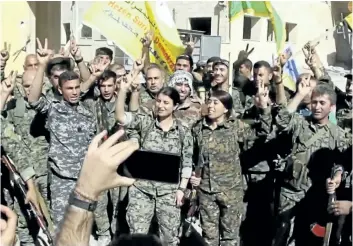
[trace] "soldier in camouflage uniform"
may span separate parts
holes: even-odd
[[[347,78],[345,95],[342,99],[344,100],[338,101],[336,115],[338,125],[344,129],[352,133],[352,104],[353,88],[352,79],[352,75],[351,73],[344,76]]]
[[[29,90],[32,84],[36,71],[28,70],[23,74],[23,84],[21,85],[24,89],[25,93],[25,97],[14,99],[9,102],[6,109],[6,116],[9,122],[14,125],[16,133],[22,137],[22,140],[31,151],[34,159],[31,160],[36,174],[36,183],[40,193],[47,202],[48,200],[48,179],[47,156],[49,148],[48,141],[49,143],[49,133],[45,128],[45,115],[36,112],[35,110],[31,109],[28,103],[27,98],[29,94]]]
[[[144,104],[145,103],[151,99],[154,99],[156,94],[157,94],[164,85],[165,81],[165,75],[163,70],[156,64],[152,64],[147,68],[146,77],[146,87],[142,87],[140,93],[140,105]]]
[[[258,134],[266,135],[269,131],[267,121],[270,122],[268,109],[265,110],[266,114],[262,114],[261,120],[252,127],[239,120],[231,117],[233,102],[230,94],[224,91],[213,91],[208,102],[208,114],[207,118],[196,125],[193,131],[195,136],[198,152],[198,164],[202,169],[202,175],[199,195],[201,218],[201,224],[204,238],[209,245],[240,245],[241,241],[241,237],[240,232],[244,210],[243,203],[243,182],[239,156],[242,148],[246,149],[246,141],[249,137],[254,141]]]
[[[178,92],[174,88],[168,87],[164,87],[157,95],[156,105],[157,119],[151,114],[149,115],[141,113],[125,113],[121,104],[118,109],[117,119],[120,124],[127,126],[129,139],[135,139],[139,142],[142,149],[168,152],[166,153],[181,154],[181,180],[179,185],[150,181],[146,181],[140,180],[135,182],[133,186],[129,188],[129,202],[127,212],[127,220],[132,234],[137,233],[148,233],[152,218],[156,214],[162,239],[169,245],[178,245],[178,231],[180,223],[180,210],[178,207],[182,205],[182,201],[187,183],[191,175],[192,166],[193,139],[190,131],[187,126],[176,120],[172,115],[173,109],[180,101]],[[127,88],[122,87],[117,99],[123,101],[125,100]],[[157,172],[163,172],[163,170],[154,170]]]
[[[94,105],[94,114],[97,121],[97,132],[100,132],[104,130],[108,130],[109,134],[113,133],[116,120],[115,119],[116,83],[116,75],[113,71],[109,70],[99,71],[91,75],[98,79],[98,87],[100,92],[100,96],[96,100],[90,99],[85,100],[85,102]],[[97,226],[98,242],[101,244],[107,244],[110,242],[109,223],[109,219],[107,211],[108,201],[108,192],[104,192],[100,197],[95,212],[95,219]],[[119,188],[116,188],[109,191],[112,199],[113,205],[113,212],[112,231],[115,232],[116,228],[115,229],[116,219],[115,220],[116,207],[119,196]]]
[[[298,91],[296,95],[286,108],[282,106],[276,118],[276,124],[280,132],[284,131],[292,134],[292,140],[293,144],[292,153],[284,163],[282,183],[279,200],[279,212],[276,236],[274,240],[274,245],[322,245],[322,239],[314,237],[310,230],[310,226],[314,223],[322,223],[325,218],[327,206],[327,195],[325,189],[325,181],[327,177],[330,177],[331,169],[338,160],[340,153],[346,150],[351,144],[351,138],[339,127],[330,122],[328,118],[330,112],[335,107],[336,101],[336,95],[332,88],[328,85],[318,85],[313,89],[310,85],[309,78],[304,78],[298,87]],[[304,118],[295,112],[299,104],[308,93],[312,92],[311,102],[312,114],[309,118]]]
[[[94,116],[92,106],[84,104],[80,101],[80,83],[78,75],[72,71],[67,71],[59,75],[58,90],[62,95],[63,99],[60,101],[56,99],[51,99],[41,94],[43,84],[42,79],[44,75],[44,71],[50,59],[49,51],[45,45],[44,50],[39,42],[39,53],[38,57],[40,64],[28,98],[30,104],[36,111],[47,115],[47,124],[46,126],[50,133],[49,164],[51,170],[49,174],[51,198],[51,205],[53,221],[57,229],[64,215],[65,209],[70,193],[74,187],[86,152],[89,144],[96,131],[96,121]]]
[[[1,114],[1,144],[4,149],[6,153],[12,160],[17,170],[23,179],[27,183],[28,189],[27,197],[39,210],[39,206],[34,188],[34,181],[35,173],[33,168],[28,161],[28,159],[31,159],[31,153],[29,149],[25,146],[20,136],[16,134],[14,130],[14,126],[5,118]],[[25,245],[33,245],[34,240],[28,229],[27,221],[22,213],[18,203],[14,204],[14,209],[18,216],[18,224],[17,229],[21,243]],[[3,103],[12,91],[15,84],[15,77],[14,79],[12,88],[4,89],[4,82],[2,82],[1,89],[1,111],[5,105]],[[11,191],[10,184],[2,183],[3,188],[8,187],[9,192],[5,192],[5,198],[9,206],[13,208],[11,205],[14,201],[11,197]],[[4,167],[1,175],[6,175],[5,173],[6,168]],[[2,176],[2,181],[7,180],[5,176]],[[24,200],[21,201],[17,200],[23,204]]]

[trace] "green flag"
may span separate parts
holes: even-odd
[[[274,31],[277,49],[277,52],[280,53],[283,51],[286,38],[285,22],[284,24],[280,17],[275,10],[272,5],[269,1],[229,1],[229,16],[230,22],[237,18],[246,14],[247,14],[259,17],[265,17],[270,18]]]

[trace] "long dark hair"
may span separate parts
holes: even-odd
[[[218,99],[224,106],[228,111],[226,114],[227,118],[229,118],[232,112],[233,106],[233,100],[231,96],[228,92],[221,90],[211,91],[210,97],[214,97]]]

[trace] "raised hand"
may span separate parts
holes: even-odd
[[[4,45],[4,50],[3,48],[0,52],[0,56],[1,66],[4,66],[8,60],[10,56],[9,54],[11,46],[10,43],[8,47],[7,42],[5,42]]]
[[[133,65],[133,70],[138,71],[142,71],[144,67],[144,65],[146,54],[143,54],[143,57],[140,59],[135,60],[134,64]]]
[[[11,71],[10,75],[3,81],[1,82],[0,93],[3,94],[10,95],[12,92],[14,88],[16,82],[17,74],[19,72],[15,71]]]
[[[189,37],[189,41],[184,43],[185,51],[185,53],[189,54],[190,55],[191,55],[195,47],[196,41],[197,43],[197,38],[195,37],[194,39],[191,33],[190,35]]]
[[[77,45],[76,41],[74,36],[71,36],[70,41],[70,52],[72,56],[73,56],[75,60],[79,60],[82,59],[81,51]]]
[[[276,63],[273,68],[273,78],[274,76],[273,80],[276,82],[274,83],[280,83],[282,80],[282,68],[283,68],[281,58],[279,58]],[[283,57],[282,59],[284,59]]]
[[[270,103],[269,92],[269,90],[267,86],[266,87],[263,81],[259,81],[257,86],[258,90],[256,95],[255,98],[255,103],[256,107],[261,108],[267,108]]]
[[[302,96],[304,97],[305,96],[309,94],[310,94],[313,89],[314,88],[310,86],[310,82],[311,76],[309,75],[307,76],[302,78],[298,86],[298,93]]]
[[[99,61],[99,62],[95,64],[92,64],[92,75],[96,77],[97,77],[101,76],[109,64],[104,64],[104,62],[100,60]]]
[[[143,45],[144,47],[148,47],[149,48],[153,40],[154,34],[152,30],[151,30],[147,32],[146,31],[143,41]]]
[[[45,40],[44,49],[42,45],[38,37],[37,39],[37,43],[38,47],[37,52],[37,56],[40,64],[44,65],[48,65],[47,64],[53,55],[53,51],[48,49],[48,41],[46,37]]]
[[[247,59],[250,54],[254,51],[254,47],[249,50],[249,44],[247,44],[245,50],[241,50],[238,55],[238,60],[243,60]]]
[[[63,57],[70,57],[70,48],[68,49],[64,48],[67,46],[63,47],[61,47],[59,51],[59,55],[61,55]]]

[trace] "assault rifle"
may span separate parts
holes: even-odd
[[[48,246],[53,245],[53,241],[51,237],[50,233],[46,225],[46,223],[43,217],[39,214],[34,205],[30,202],[29,203],[29,209],[27,209],[29,217],[35,219],[40,229],[37,240],[41,246]],[[20,175],[17,171],[11,159],[3,152],[2,153],[1,160],[8,170],[10,174],[10,178],[12,186],[16,185],[18,188],[20,192],[21,196],[25,198],[28,190],[24,181]],[[45,234],[46,239],[42,238],[41,234]]]

